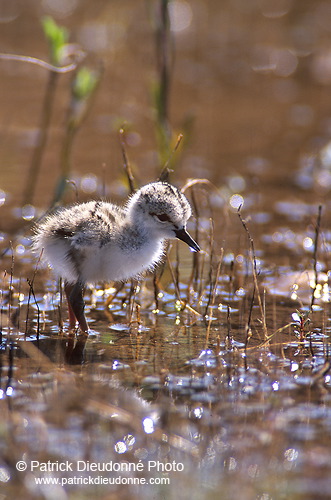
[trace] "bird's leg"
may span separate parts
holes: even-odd
[[[76,320],[77,320],[81,329],[84,333],[88,333],[88,327],[84,312],[85,304],[83,298],[84,286],[80,281],[73,285],[68,283],[65,284],[65,291],[68,303],[69,321],[69,328],[74,329],[76,324]]]
[[[70,300],[70,296],[73,289],[73,285],[68,283],[65,283],[64,287],[68,305],[69,325],[69,329],[71,330],[75,329],[76,324],[77,320],[71,305]]]

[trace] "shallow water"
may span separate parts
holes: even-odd
[[[158,290],[151,275],[136,290],[128,283],[122,289],[100,286],[86,290],[86,309],[91,332],[88,338],[68,334],[66,306],[59,283],[37,261],[30,248],[31,226],[49,208],[59,176],[71,75],[59,75],[48,138],[32,202],[22,208],[30,163],[37,139],[41,108],[48,72],[30,64],[1,60],[0,197],[1,303],[0,400],[0,497],[6,499],[142,498],[179,498],[188,498],[260,500],[283,499],[304,500],[330,498],[330,307],[329,273],[330,223],[330,101],[329,5],[324,2],[204,2],[173,1],[172,27],[176,42],[169,110],[174,140],[181,131],[185,139],[174,156],[173,183],[183,187],[188,179],[204,179],[186,191],[195,209],[195,219],[188,226],[204,251],[196,258],[180,243],[169,248],[169,261],[158,273]],[[88,114],[76,135],[71,153],[72,168],[65,203],[96,197],[123,201],[127,195],[118,129],[126,126],[126,151],[139,185],[156,178],[161,169],[151,90],[157,79],[153,23],[157,2],[142,5],[130,2],[65,2],[53,1],[0,4],[1,51],[48,59],[39,19],[48,13],[71,30],[71,41],[79,43],[89,54],[86,60],[94,68],[103,60],[104,74]]]

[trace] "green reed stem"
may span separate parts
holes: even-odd
[[[58,73],[51,71],[49,75],[45,93],[42,106],[41,114],[36,146],[33,153],[28,173],[27,181],[25,187],[23,197],[23,205],[32,204],[34,197],[38,178],[46,145],[48,137],[51,118],[54,101],[54,97],[58,78]]]

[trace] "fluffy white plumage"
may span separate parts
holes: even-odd
[[[120,281],[139,276],[146,271],[154,268],[163,257],[165,240],[178,238],[184,241],[195,251],[199,251],[199,247],[186,231],[186,224],[191,214],[191,208],[185,196],[175,186],[162,182],[154,182],[146,185],[131,196],[124,207],[101,201],[92,201],[61,209],[45,218],[36,228],[34,239],[34,247],[37,252],[43,251],[43,258],[53,269],[56,274],[65,280],[70,312],[70,305],[83,330],[86,324],[80,324],[84,308],[79,300],[80,313],[76,304],[78,295],[82,295],[82,290],[85,284],[103,281]]]

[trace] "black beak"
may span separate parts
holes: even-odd
[[[183,228],[184,229],[179,229],[174,231],[177,238],[183,241],[188,244],[188,245],[193,251],[198,252],[200,251],[200,247],[199,246],[192,238],[187,231]]]

